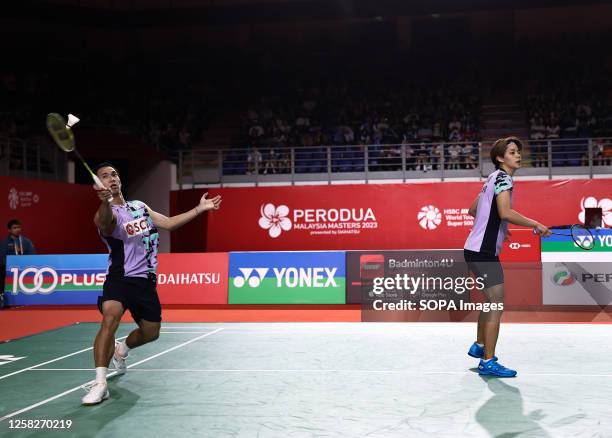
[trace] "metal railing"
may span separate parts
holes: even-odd
[[[491,142],[438,143],[323,146],[285,148],[246,148],[215,150],[192,150],[179,152],[178,178],[180,185],[244,183],[315,181],[356,180],[402,179],[429,178],[484,177],[494,169],[490,157]],[[550,179],[554,175],[587,175],[592,178],[594,174],[612,174],[610,167],[612,160],[612,138],[589,138],[585,139],[564,139],[526,142],[521,175],[547,175]]]
[[[366,181],[389,179],[402,180],[424,178],[444,179],[460,177],[480,177],[488,175],[494,169],[489,157],[491,142],[439,143],[321,146],[285,148],[287,147],[244,148],[213,150],[207,149],[178,151],[178,181],[180,185],[245,183],[256,184],[268,182],[325,181],[350,180]],[[535,175],[552,177],[556,175],[583,175],[591,178],[597,174],[612,174],[612,138],[585,138],[577,139],[541,140],[526,142],[520,175]],[[0,135],[0,175],[61,180],[66,180],[66,156],[45,138],[17,139]]]
[[[41,138],[30,138],[25,140],[0,135],[0,175],[5,176],[15,176],[19,177],[57,180],[62,181],[66,181],[66,154],[60,152],[56,146]]]

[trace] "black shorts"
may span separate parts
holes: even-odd
[[[98,307],[102,313],[102,303],[107,300],[120,301],[125,309],[129,310],[135,322],[142,320],[153,322],[161,322],[161,306],[156,289],[156,285],[155,276],[150,278],[130,277],[107,277],[103,286],[103,295],[98,298]]]
[[[487,288],[504,283],[504,273],[498,256],[468,250],[464,248],[464,258],[467,263],[469,270],[476,276],[482,278],[486,289]]]

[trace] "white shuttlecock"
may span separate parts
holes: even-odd
[[[80,121],[81,120],[77,117],[71,114],[69,114],[68,117],[67,127],[70,128]]]

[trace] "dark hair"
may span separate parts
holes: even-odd
[[[497,170],[501,164],[497,159],[497,157],[503,157],[508,147],[511,143],[515,143],[519,151],[522,151],[523,145],[521,141],[516,137],[499,138],[493,145],[490,154],[491,160]]]
[[[97,176],[98,171],[102,168],[107,167],[112,167],[119,175],[119,172],[117,168],[111,163],[107,162],[103,162],[99,164],[94,168],[94,172]]]
[[[9,229],[9,230],[15,225],[21,225],[21,222],[17,219],[11,219],[7,224],[7,229]]]

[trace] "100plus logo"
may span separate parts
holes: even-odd
[[[81,274],[70,272],[66,272],[58,273],[54,268],[48,267],[43,267],[39,268],[33,267],[29,267],[20,271],[19,268],[14,267],[10,269],[13,278],[12,285],[12,292],[15,296],[20,292],[27,295],[40,294],[44,295],[53,293],[58,286],[65,286],[67,285],[79,287],[84,286],[101,286],[104,282],[106,273],[87,273]]]
[[[317,288],[338,287],[335,278],[337,268],[318,267],[308,268],[283,267],[283,268],[244,268],[237,268],[242,275],[234,277],[233,281],[234,287],[241,288],[248,284],[252,289],[260,286],[262,282],[269,272],[274,276],[272,277],[276,282],[276,287],[284,287],[293,288],[302,287]]]

